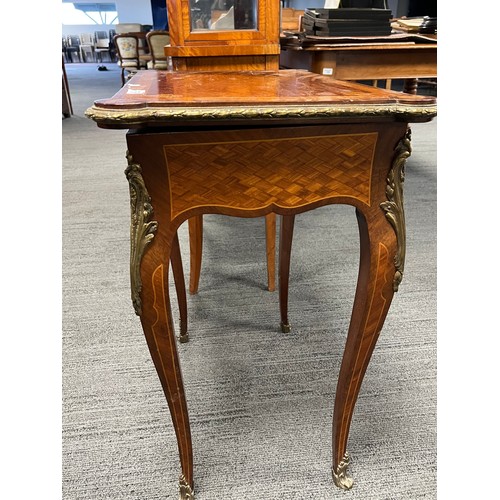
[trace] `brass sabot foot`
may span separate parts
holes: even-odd
[[[291,325],[289,324],[284,324],[282,321],[280,324],[282,333],[290,333],[291,329]]]
[[[349,456],[347,452],[346,452],[343,458],[338,465],[336,469],[332,468],[332,474],[333,480],[336,486],[342,489],[348,490],[352,488],[353,484],[353,479],[347,476],[347,468],[349,464]]]
[[[180,320],[179,323],[179,334],[178,338],[181,343],[185,343],[189,341],[189,334],[187,330],[187,322],[185,321]]]
[[[194,492],[191,488],[189,484],[186,480],[183,474],[181,474],[179,480],[179,500],[194,500]]]
[[[189,333],[186,332],[185,334],[180,334],[178,338],[180,343],[187,343],[189,340]]]

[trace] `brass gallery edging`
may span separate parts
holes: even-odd
[[[213,107],[145,107],[126,110],[127,111],[93,106],[86,110],[85,115],[98,123],[120,125],[125,126],[156,122],[166,122],[172,120],[177,122],[188,121],[210,121],[242,119],[282,119],[286,118],[307,119],[317,119],[333,117],[347,117],[352,116],[363,117],[391,116],[401,119],[409,119],[416,117],[433,118],[437,113],[437,105],[419,105],[395,104],[381,105],[377,104],[355,105],[345,104],[333,106],[296,106],[292,105],[275,107],[271,106],[235,106]]]
[[[393,281],[393,291],[397,292],[403,277],[405,260],[406,244],[406,232],[404,208],[403,188],[405,175],[405,168],[406,160],[411,154],[411,131],[408,127],[406,134],[399,142],[395,150],[395,156],[387,178],[386,194],[388,201],[380,203],[380,206],[385,213],[387,219],[393,227],[396,234],[397,242],[397,250],[394,258],[394,262],[396,270]]]
[[[142,175],[142,170],[138,163],[134,163],[132,156],[127,152],[127,159],[128,165],[125,174],[129,183],[131,214],[130,237],[130,265],[131,295],[134,308],[137,315],[141,315],[142,311],[142,305],[140,297],[142,286],[140,274],[140,265],[144,251],[147,246],[152,240],[157,229],[158,225],[157,221],[151,220],[153,213],[153,208],[151,204],[151,199],[147,191]]]

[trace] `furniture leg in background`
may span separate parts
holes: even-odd
[[[188,219],[190,250],[190,279],[189,288],[190,294],[197,294],[198,292],[201,271],[203,240],[203,219],[201,215]],[[268,285],[268,291],[275,291],[275,276],[276,272],[275,255],[276,249],[275,245],[276,231],[276,218],[275,214],[268,214],[266,217],[266,257]]]
[[[62,61],[62,115],[66,118],[70,117],[73,113],[73,111],[68,80],[65,67],[64,55]]]

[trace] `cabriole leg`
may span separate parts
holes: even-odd
[[[365,373],[394,294],[398,289],[403,277],[405,258],[406,234],[403,193],[404,173],[405,163],[411,152],[409,128],[405,135],[397,144],[392,164],[385,181],[383,197],[364,213],[356,210],[360,239],[360,262],[358,279],[352,315],[338,381],[335,402],[333,422],[333,464],[332,473],[335,484],[341,488],[350,489],[354,481],[346,475],[349,458],[346,449],[349,431],[355,405]]]
[[[291,252],[295,215],[284,215],[281,219],[279,255],[279,298],[281,321],[281,329],[284,334],[290,332],[291,328],[288,317],[288,302],[289,280]]]
[[[189,341],[188,326],[188,321],[187,302],[185,282],[178,236],[176,231],[172,245],[171,262],[174,281],[178,303],[180,319],[180,323],[179,342],[184,343]]]
[[[179,259],[175,256],[179,250],[177,236],[174,228],[170,228],[167,222],[159,222],[161,218],[156,219],[153,207],[153,202],[147,190],[140,165],[133,161],[132,156],[128,155],[128,167],[125,172],[129,182],[131,206],[131,247],[130,262],[132,302],[136,313],[140,318],[150,353],[164,391],[170,411],[178,445],[181,466],[180,489],[180,498],[184,500],[194,498],[192,445],[188,412],[177,349],[169,296],[169,264],[172,254],[174,262],[179,263]]]
[[[276,213],[271,213],[265,216],[266,232],[266,248],[268,284],[268,291],[275,291],[275,277],[276,271],[275,267],[276,237]]]
[[[363,378],[393,296],[394,254],[394,235],[382,212],[379,217],[381,223],[386,226],[386,230],[381,233],[374,222],[368,224],[364,216],[357,211],[360,239],[360,263],[358,280],[352,315],[338,381],[335,401],[333,423],[333,465],[332,472],[334,483],[342,489],[350,489],[354,481],[346,475],[349,462],[349,456],[346,451],[349,430],[354,408]]]

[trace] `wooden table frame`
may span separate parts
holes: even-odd
[[[125,87],[114,98],[97,102],[86,113],[103,128],[128,128],[126,176],[129,182],[131,205],[131,294],[135,312],[140,318],[148,346],[168,403],[177,439],[181,466],[180,500],[194,499],[193,452],[188,412],[171,311],[169,291],[169,268],[171,264],[177,287],[182,269],[177,230],[184,221],[203,214],[220,214],[249,218],[274,213],[282,216],[279,265],[281,321],[288,324],[288,276],[295,214],[331,204],[346,204],[355,207],[360,235],[360,258],[358,279],[352,314],[336,390],[333,420],[332,477],[338,488],[349,489],[353,483],[347,472],[349,457],[346,450],[350,425],[361,384],[393,297],[403,279],[406,236],[403,199],[404,167],[411,150],[408,122],[429,121],[436,113],[435,98],[408,95],[330,79],[304,71],[191,73],[148,71],[137,73],[130,82],[131,93]],[[225,97],[236,87],[237,99]],[[259,105],[254,102],[256,94],[262,99]],[[206,89],[211,81],[214,90]]]
[[[417,78],[437,78],[437,44],[422,43],[411,45],[400,45],[396,43],[387,43],[378,45],[364,45],[343,47],[317,46],[304,48],[300,47],[282,46],[280,57],[280,68],[305,69],[320,74],[343,80],[380,80],[405,79],[404,91],[415,95],[417,88]]]

